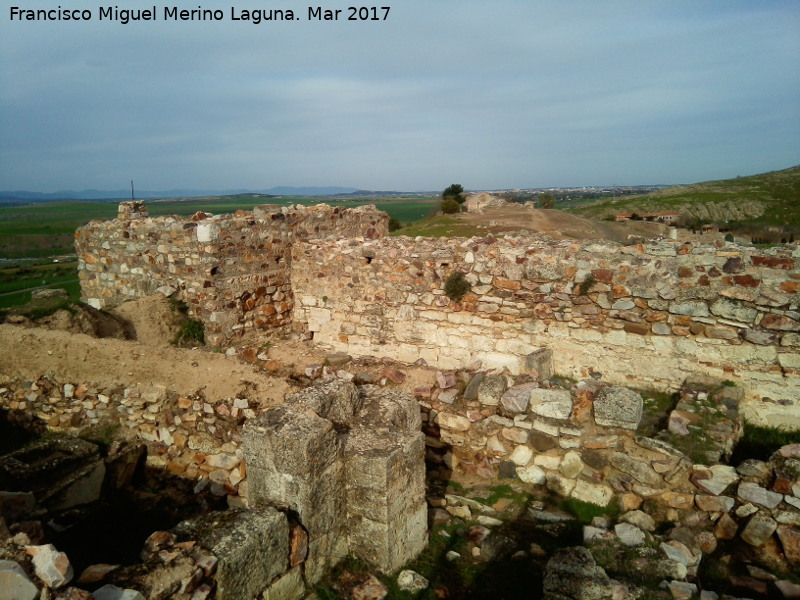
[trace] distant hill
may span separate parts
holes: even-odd
[[[681,213],[691,220],[716,224],[733,223],[755,227],[781,226],[800,227],[800,165],[788,169],[745,177],[670,187],[652,193],[605,200],[570,211],[582,216],[602,219],[618,213],[638,213],[664,211],[672,211]]]
[[[157,191],[135,190],[136,199],[173,198],[186,198],[232,196],[248,194],[256,194],[270,196],[330,196],[356,193],[359,188],[347,187],[298,187],[278,186],[269,189],[257,190],[236,189],[218,190],[178,189]],[[131,195],[130,189],[118,190],[101,190],[90,189],[79,191],[63,191],[48,193],[22,190],[12,191],[0,191],[0,205],[19,204],[27,204],[35,202],[61,201],[66,200],[118,201],[128,199]]]

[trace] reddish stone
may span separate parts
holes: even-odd
[[[777,529],[777,534],[786,557],[788,561],[795,564],[800,563],[800,533],[795,528],[781,525]]]
[[[793,270],[795,267],[795,260],[791,258],[783,258],[767,256],[753,256],[751,259],[753,266],[758,266],[786,270]]]
[[[414,395],[423,398],[431,398],[432,386],[421,386],[414,389]]]
[[[253,348],[247,348],[241,352],[242,357],[249,362],[254,363],[258,362],[257,354],[257,350]]]
[[[650,332],[650,325],[647,323],[629,323],[631,322],[625,324],[624,328],[626,332],[639,334],[644,335]]]
[[[618,284],[613,286],[613,294],[614,298],[629,297],[631,294],[630,290],[627,287],[623,285]]]
[[[573,405],[572,418],[579,422],[583,422],[587,420],[591,417],[594,398],[594,392],[589,389],[582,389],[577,391]]]
[[[743,275],[739,276],[733,276],[733,282],[737,285],[750,288],[754,288],[760,286],[761,280],[756,279],[749,275]]]
[[[399,384],[403,383],[406,378],[406,374],[396,369],[386,368],[383,372],[383,376],[390,380],[392,383]]]
[[[800,330],[800,323],[793,319],[779,315],[773,314],[766,314],[763,318],[760,324],[763,328],[775,330],[788,331],[796,331]]]
[[[517,280],[512,280],[504,278],[498,277],[494,277],[493,282],[494,287],[513,291],[521,289],[521,283]]]
[[[780,284],[780,289],[786,292],[794,294],[800,292],[800,282],[796,281],[785,281]]]
[[[678,272],[678,276],[682,278],[686,278],[690,277],[694,275],[694,270],[688,267],[679,267]]]
[[[290,528],[290,556],[289,558],[291,567],[297,566],[305,561],[308,555],[308,533],[301,525],[292,525]]]
[[[792,486],[794,482],[794,479],[789,477],[782,473],[777,472],[773,485],[772,490],[781,494],[787,494],[792,495]]]
[[[613,271],[606,269],[594,269],[592,272],[594,279],[599,282],[609,284],[613,281]]]
[[[737,523],[726,513],[719,518],[714,532],[717,539],[731,540],[735,538],[738,528]]]

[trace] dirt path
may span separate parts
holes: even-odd
[[[161,386],[181,394],[190,394],[202,388],[208,398],[229,398],[246,393],[248,397],[260,399],[264,406],[280,403],[293,388],[284,378],[271,375],[248,364],[235,357],[199,350],[147,345],[136,342],[113,339],[96,339],[86,335],[9,325],[0,325],[0,378],[36,378],[49,373],[62,381],[91,382],[102,386],[145,384]]]
[[[629,222],[621,223],[589,220],[559,210],[533,209],[517,205],[511,205],[486,209],[481,213],[468,213],[459,215],[459,219],[471,224],[487,227],[494,233],[524,229],[544,233],[558,239],[605,239],[624,243],[630,241],[629,236],[633,235],[648,238],[666,235],[668,227],[662,224],[638,222]]]

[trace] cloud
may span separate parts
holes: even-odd
[[[795,66],[800,52],[800,7],[797,3],[575,2],[557,4],[440,0],[435,3],[409,0],[392,7],[387,22],[279,22],[257,25],[230,22],[76,23],[3,23],[0,70],[0,131],[0,189],[116,188],[132,176],[149,188],[201,187],[262,188],[277,185],[345,185],[377,189],[440,189],[443,182],[461,181],[468,188],[694,181],[783,168],[800,162],[800,74]],[[241,0],[236,8],[263,8],[263,3]],[[79,2],[76,6],[97,10],[94,3]]]

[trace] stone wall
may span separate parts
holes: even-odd
[[[76,231],[76,248],[83,300],[96,308],[114,307],[127,300],[162,293],[187,303],[191,317],[203,321],[208,345],[222,345],[288,324],[293,306],[290,286],[291,246],[295,240],[358,237],[375,238],[386,234],[389,217],[370,206],[355,208],[333,208],[325,205],[285,207],[263,206],[251,211],[238,211],[232,215],[209,215],[201,212],[190,218],[169,217],[147,218],[143,207],[122,203],[118,220],[90,223]]]
[[[757,421],[800,426],[796,406],[800,397],[800,266],[797,246],[760,250],[733,245],[699,245],[667,241],[627,246],[603,242],[556,241],[536,234],[513,237],[458,239],[391,238],[360,242],[344,240],[296,244],[293,251],[292,288],[295,295],[294,322],[305,325],[314,342],[358,356],[384,356],[411,363],[421,358],[440,368],[458,368],[480,359],[485,367],[508,367],[513,374],[526,370],[527,357],[544,346],[553,350],[555,372],[579,379],[594,377],[608,383],[675,390],[692,372],[730,380],[745,389],[747,418]],[[472,289],[457,303],[444,293],[446,279],[455,271],[463,272]]]

